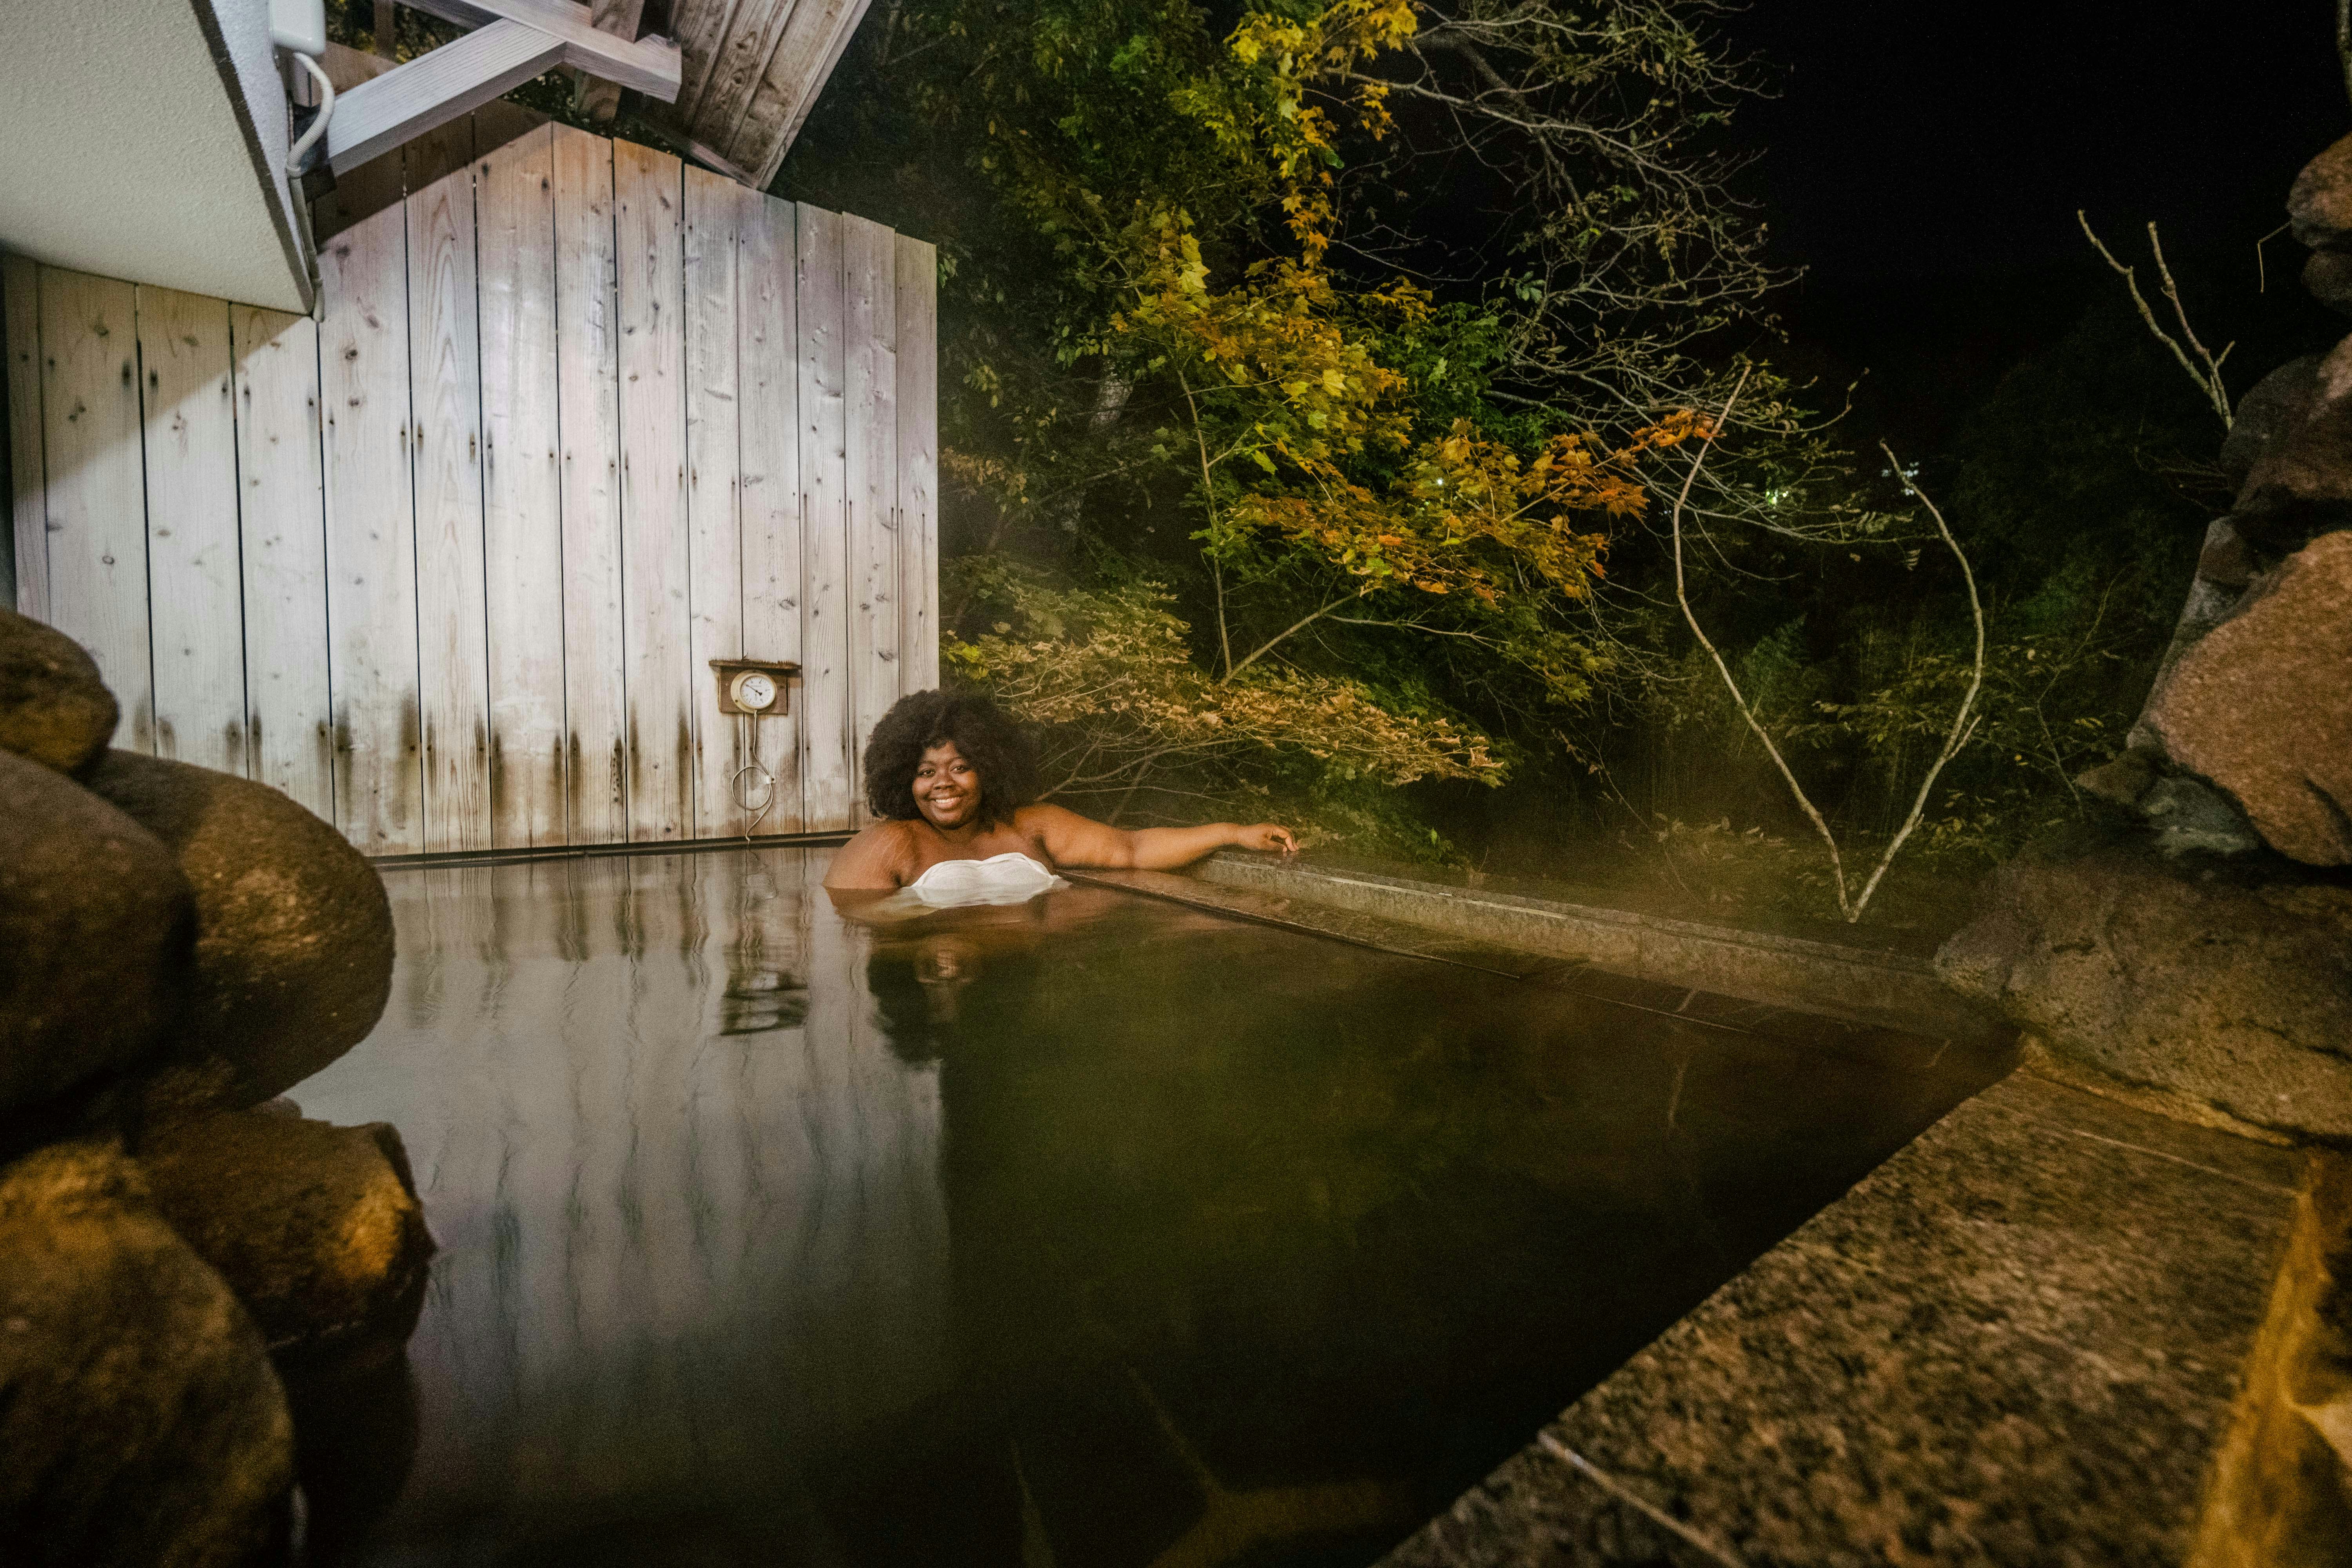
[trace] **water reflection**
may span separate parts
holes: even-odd
[[[1990,1065],[1852,1049],[1840,1058],[1084,887],[1021,904],[885,918],[820,890],[824,852],[751,851],[390,875],[403,945],[396,1005],[371,1041],[296,1093],[310,1114],[402,1125],[443,1251],[413,1352],[415,1457],[397,1502],[333,1561],[394,1562],[1128,1564],[1362,1563],[1517,1447],[1547,1416],[1991,1072]],[[358,1423],[382,1398],[305,1417]]]
[[[309,1113],[345,1121],[395,1117],[406,1134],[442,1254],[412,1351],[421,1438],[408,1488],[370,1550],[380,1562],[486,1552],[494,1562],[534,1541],[561,1559],[590,1539],[623,1543],[647,1521],[679,1521],[680,1542],[743,1535],[772,1563],[777,1531],[808,1538],[817,1515],[782,1458],[853,1448],[946,1384],[946,1234],[938,1173],[938,1072],[898,1059],[875,1026],[856,932],[834,918],[817,889],[823,860],[783,852],[392,873],[402,962],[394,1006],[372,1040],[295,1092]]]

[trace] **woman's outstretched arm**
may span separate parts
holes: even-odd
[[[1059,806],[1042,805],[1022,808],[1019,826],[1038,834],[1056,864],[1107,868],[1171,869],[1191,863],[1217,849],[1229,847],[1294,853],[1297,845],[1289,829],[1272,824],[1240,825],[1221,823],[1191,827],[1123,830],[1098,823]]]

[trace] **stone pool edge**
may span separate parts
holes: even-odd
[[[1776,1038],[1826,1056],[1838,1054],[1847,1044],[1860,1044],[1874,1054],[1911,1058],[1914,1067],[1930,1068],[1954,1050],[1996,1058],[2004,1071],[2016,1061],[2014,1035],[1998,1023],[1971,1014],[1927,1017],[1895,1008],[1831,1010],[1771,996],[1765,986],[1749,986],[1745,996],[1707,984],[1719,976],[1688,966],[1608,963],[1458,933],[1319,900],[1175,873],[1065,868],[1061,874],[1071,881],[1183,904],[1230,919],[1273,926],[1384,952],[1465,968],[1675,1019],[1695,1026]]]
[[[1955,1109],[1573,1403],[1521,1450],[1382,1560],[1378,1568],[1744,1568],[1927,1562],[1986,1568],[2047,1562],[2103,1568],[2226,1568],[2333,1559],[2244,1555],[2212,1539],[2236,1535],[2230,1461],[2273,1400],[2249,1382],[2250,1356],[2278,1310],[2273,1283],[2309,1182],[2305,1154],[2165,1119],[2019,1070]]]
[[[1946,985],[1925,958],[1787,935],[1704,923],[1490,889],[1457,887],[1388,872],[1223,851],[1193,867],[1191,879],[1221,886],[1250,889],[1524,952],[1590,964],[1622,975],[1938,1037],[1990,1041],[2010,1037],[2007,1023]]]

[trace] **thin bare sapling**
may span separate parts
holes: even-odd
[[[1906,816],[1857,892],[1853,889],[1837,836],[1793,773],[1783,753],[1742,692],[1727,660],[1702,626],[1690,602],[1685,579],[1683,521],[1688,499],[1717,434],[1726,426],[1747,381],[1744,372],[1719,418],[1697,436],[1698,444],[1671,513],[1670,525],[1676,600],[1684,617],[1717,671],[1740,716],[1766,751],[1796,803],[1826,847],[1840,912],[1848,924],[1858,922],[1888,869],[1922,819],[1938,775],[1956,754],[1967,745],[1981,718],[1974,712],[1985,673],[1985,618],[1970,563],[1935,502],[1913,482],[1906,480],[1906,489],[1923,502],[1941,539],[1959,564],[1967,586],[1974,624],[1975,641],[1970,682],[1937,756],[1927,771]],[[1880,445],[1897,475],[1904,473],[1890,447]]]
[[[2148,331],[2169,350],[2228,429],[2234,424],[2231,405],[2221,368],[2235,346],[2234,341],[2216,354],[2208,350],[2194,331],[2162,249],[2157,224],[2148,223],[2147,231],[2163,295],[2172,305],[2182,333],[2179,340],[2165,330],[2137,286],[2136,268],[2121,262],[2093,230],[2084,211],[2078,208],[2077,220],[2090,242],[2108,266],[2123,278],[2131,298]]]

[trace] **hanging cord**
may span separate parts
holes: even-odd
[[[316,80],[321,98],[317,114],[300,138],[289,150],[287,163],[289,175],[298,176],[302,174],[310,151],[324,136],[335,105],[336,94],[332,82],[317,60],[306,54],[295,53],[294,57]]]
[[[761,763],[758,754],[758,715],[735,714],[739,728],[739,742],[744,741],[740,727],[748,723],[750,730],[748,741],[741,748],[751,760],[730,776],[730,793],[740,809],[755,813],[742,834],[747,840],[751,839],[772,805],[776,792],[776,776]],[[746,773],[757,773],[764,785],[764,793],[756,806],[747,796],[741,782]]]

